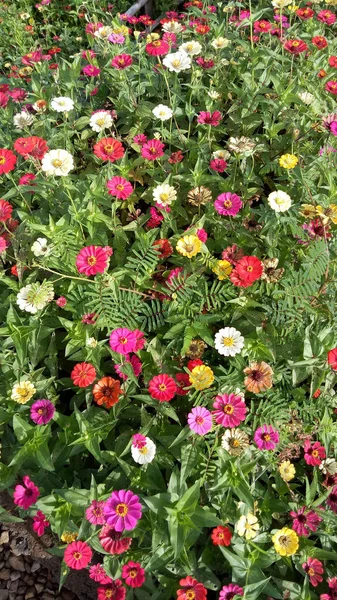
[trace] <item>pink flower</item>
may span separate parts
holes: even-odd
[[[126,200],[133,192],[133,187],[131,183],[124,178],[119,176],[113,176],[107,183],[108,193],[113,196],[115,196],[119,199]]]
[[[0,236],[0,253],[4,252],[8,246],[8,243],[4,236]]]
[[[125,362],[130,363],[132,367],[135,377],[139,377],[142,371],[142,363],[138,357],[134,354],[131,357],[131,359],[129,355],[125,355]],[[126,380],[128,379],[128,376],[124,373],[121,371],[122,365],[120,364],[115,364],[115,369],[118,375],[121,379]]]
[[[201,406],[193,407],[191,411],[188,415],[188,424],[191,430],[197,434],[202,436],[208,433],[212,428],[212,416],[210,411],[205,408]]]
[[[260,450],[273,450],[279,442],[279,435],[277,431],[273,429],[272,425],[264,425],[258,428],[255,432],[254,436],[254,440]]]
[[[310,584],[316,587],[323,579],[321,576],[324,571],[322,562],[317,559],[308,556],[307,562],[302,564],[302,568],[306,573],[309,577]]]
[[[237,595],[242,596],[244,595],[244,591],[241,587],[236,584],[231,583],[231,584],[222,587],[222,588],[219,595],[219,600],[232,600],[233,597]]]
[[[164,149],[165,145],[157,139],[153,139],[148,141],[143,145],[141,149],[141,153],[142,157],[148,160],[155,160],[159,158],[164,155]]]
[[[171,285],[175,284],[174,283],[174,281],[179,275],[179,274],[183,272],[183,267],[177,267],[174,269],[170,270],[167,279],[167,283]]]
[[[160,226],[160,224],[164,219],[163,215],[161,215],[155,207],[151,207],[149,211],[151,216],[149,220],[147,221],[146,226],[147,228],[151,229]]]
[[[103,273],[107,267],[108,263],[108,259],[107,255],[105,251],[102,247],[96,246],[88,246],[83,248],[79,253],[76,258],[76,266],[79,272],[85,274],[87,276],[95,275],[98,273]]]
[[[336,600],[337,596],[337,577],[333,577],[328,579],[329,593],[327,594],[321,594],[320,596],[320,600]]]
[[[217,126],[220,124],[222,117],[221,113],[219,111],[215,111],[211,113],[207,111],[201,111],[198,116],[197,120],[199,124],[204,124],[213,126]]]
[[[104,525],[105,523],[104,510],[103,512],[104,506],[104,501],[101,501],[93,500],[91,504],[86,510],[85,515],[86,513],[86,518],[91,524],[96,525]]]
[[[104,550],[112,555],[119,555],[125,552],[130,548],[132,541],[133,540],[129,537],[122,538],[122,533],[116,531],[114,527],[110,527],[109,525],[104,525],[98,536],[100,543]]]
[[[206,59],[202,57],[198,57],[196,60],[196,62],[202,69],[206,70],[210,69],[214,67],[215,63],[212,59]]]
[[[337,514],[337,486],[334,486],[332,489],[331,493],[329,495],[327,500],[327,504],[331,510]]]
[[[110,64],[116,69],[120,70],[124,69],[132,65],[133,61],[132,57],[129,55],[124,53],[114,57]]]
[[[123,44],[125,41],[125,37],[121,34],[120,34],[113,33],[109,35],[107,39],[108,41],[114,44]]]
[[[109,340],[109,344],[112,350],[115,352],[125,355],[136,351],[137,343],[137,339],[135,331],[132,331],[126,328],[118,328],[111,333]]]
[[[81,322],[88,325],[92,325],[95,324],[96,320],[96,313],[87,313],[82,316]]]
[[[132,437],[132,446],[136,448],[140,449],[146,446],[147,440],[146,436],[145,436],[141,434],[134,434]]]
[[[336,20],[336,15],[329,10],[321,10],[317,15],[317,19],[322,22],[328,25],[329,25],[333,24]]]
[[[126,596],[126,590],[122,583],[121,579],[112,580],[109,584],[102,587],[98,587],[97,592],[97,600],[125,600]]]
[[[102,584],[107,584],[111,582],[112,580],[106,573],[105,569],[103,567],[99,562],[98,564],[94,565],[91,566],[89,570],[89,577],[96,582]]]
[[[107,524],[114,528],[118,533],[124,530],[131,530],[135,528],[139,519],[142,517],[142,508],[139,501],[139,497],[129,490],[120,490],[118,491],[114,491],[105,503],[104,512]]]
[[[207,241],[208,235],[206,231],[202,228],[203,229],[198,229],[196,233],[199,240],[203,242],[204,244]]]
[[[82,72],[86,75],[91,77],[98,76],[100,73],[100,69],[97,67],[89,64],[82,68]]]
[[[232,393],[230,394],[225,394],[216,396],[213,406],[216,410],[211,412],[215,415],[215,419],[217,423],[230,428],[237,427],[241,422],[245,420],[247,409],[246,405],[242,399],[243,398]]]
[[[228,165],[228,164],[224,159],[220,159],[219,158],[211,160],[209,165],[211,169],[217,172],[221,173],[225,171]]]
[[[86,542],[80,541],[74,541],[68,545],[64,553],[64,560],[68,567],[76,570],[80,570],[84,568],[88,565],[91,560],[92,556],[92,551]]]
[[[60,297],[55,301],[57,305],[58,306],[62,308],[67,304],[67,299],[64,297],[62,296]]]
[[[35,502],[40,495],[40,492],[38,488],[28,476],[23,476],[23,485],[16,485],[13,496],[14,504],[27,511]]]
[[[30,186],[36,185],[29,182],[32,182],[35,178],[36,180],[36,175],[35,175],[31,173],[28,173],[20,177],[18,184],[21,185],[32,185]]]
[[[49,527],[50,524],[45,515],[39,510],[35,516],[33,518],[33,529],[37,534],[40,538],[43,534],[44,536],[45,528]]]
[[[166,402],[171,400],[175,395],[177,390],[177,386],[173,378],[166,374],[162,374],[155,376],[150,380],[148,390],[152,398],[158,399],[161,402]]]
[[[306,512],[306,507],[302,507],[297,510],[297,512],[293,511],[290,512],[290,516],[292,517],[293,521],[292,529],[300,536],[306,537],[310,535],[310,532],[316,532],[318,525],[322,520],[316,512],[312,510]]]
[[[136,144],[141,146],[145,144],[147,141],[147,136],[144,134],[137,134],[135,137],[134,135],[133,142]]]
[[[230,192],[225,192],[227,193],[220,194],[217,199],[214,203],[214,206],[217,212],[221,215],[225,215],[234,216],[239,212],[242,207],[242,203],[241,198],[237,195]]]
[[[312,446],[310,440],[306,440],[304,444],[304,459],[307,464],[313,466],[319,466],[324,458],[326,457],[326,453],[324,447],[317,441]]]
[[[125,581],[126,584],[133,588],[137,588],[142,586],[145,580],[145,570],[141,567],[140,563],[132,562],[134,561],[130,561],[125,565],[123,565],[122,570],[122,577]]]
[[[1,108],[5,108],[7,105],[9,100],[9,96],[5,93],[4,92],[0,92],[0,106]]]
[[[47,399],[42,399],[35,401],[31,407],[30,412],[30,417],[36,424],[41,425],[45,425],[50,422],[53,417],[55,413],[55,407],[53,403]]]

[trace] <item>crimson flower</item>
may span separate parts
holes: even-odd
[[[151,397],[157,399],[161,402],[167,402],[171,400],[175,395],[177,391],[177,387],[176,383],[172,377],[166,374],[161,374],[156,376],[155,376],[150,380],[148,389]]]
[[[263,264],[257,257],[253,256],[245,256],[239,260],[234,269],[230,274],[230,278],[233,284],[240,287],[249,287],[257,280],[261,277],[263,270]]]
[[[218,526],[212,530],[212,532],[211,536],[213,545],[225,546],[229,546],[231,542],[232,537],[232,533],[230,529],[228,527],[222,526]]]
[[[145,50],[150,56],[160,56],[165,55],[170,51],[170,47],[169,43],[163,40],[156,40],[152,42],[151,42],[146,45]]]
[[[300,536],[308,537],[311,532],[316,532],[318,525],[322,520],[322,519],[315,511],[311,510],[307,511],[306,507],[302,507],[295,511],[291,511],[290,516],[292,517],[293,521],[292,529]]]
[[[296,39],[294,40],[288,40],[284,45],[284,47],[289,53],[297,55],[307,50],[308,48],[307,44],[301,40]]]
[[[337,347],[333,349],[331,349],[328,353],[328,363],[334,371],[337,371]]]
[[[325,49],[323,48],[327,47],[328,43],[325,37],[321,36],[314,36],[311,41],[316,47],[320,49]]]
[[[64,556],[64,560],[68,567],[76,570],[80,570],[86,567],[89,563],[92,557],[92,551],[86,542],[80,541],[74,541],[68,545],[65,551]]]
[[[180,580],[178,584],[182,587],[177,590],[177,596],[178,600],[206,600],[207,596],[207,591],[203,584],[199,582],[195,579],[188,575],[186,578]]]
[[[141,149],[141,153],[142,157],[148,160],[155,160],[159,158],[164,155],[164,149],[165,145],[157,139],[153,139],[148,141],[143,145]]]
[[[213,126],[217,126],[220,124],[222,117],[220,111],[215,111],[211,113],[207,111],[201,111],[199,115],[198,116],[197,120],[199,124],[204,124]]]
[[[304,459],[307,464],[313,466],[319,466],[324,458],[326,457],[326,453],[324,447],[318,441],[313,444],[307,439],[304,444]]]
[[[17,157],[16,156],[12,151],[7,149],[1,148],[0,151],[0,175],[7,173],[13,170],[17,161]]]
[[[141,567],[140,563],[132,562],[134,561],[130,561],[125,565],[123,565],[122,570],[122,577],[125,581],[126,584],[133,588],[137,588],[142,586],[145,580],[145,570]]]
[[[324,571],[322,562],[317,559],[308,556],[307,562],[303,563],[302,566],[303,569],[309,577],[310,584],[316,587],[323,579],[321,576]]]
[[[132,65],[133,61],[132,56],[124,53],[114,57],[111,62],[111,65],[115,68],[119,70],[122,70]]]
[[[0,222],[4,222],[9,219],[11,218],[11,216],[13,209],[12,205],[8,202],[6,200],[0,199]]]

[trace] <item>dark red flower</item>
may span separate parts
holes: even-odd
[[[289,40],[284,44],[284,48],[289,52],[296,55],[301,53],[307,50],[308,48],[307,44],[301,40],[296,39],[294,40]]]
[[[337,347],[333,349],[331,349],[328,353],[328,363],[333,370],[336,371],[337,371]]]
[[[188,576],[185,578],[180,580],[178,584],[182,587],[177,590],[177,596],[178,600],[206,600],[207,596],[207,591],[203,584],[198,582],[198,581],[190,576]]]
[[[213,545],[228,546],[229,546],[232,538],[232,534],[231,530],[227,527],[223,526],[219,526],[215,528],[214,528],[211,535]]]
[[[325,49],[323,48],[327,47],[328,43],[325,37],[321,36],[316,36],[312,38],[312,42],[316,47],[320,49]]]
[[[189,393],[189,389],[183,389],[191,386],[188,373],[177,373],[175,377],[175,378],[177,385],[177,389],[176,394],[181,396],[185,396]]]
[[[166,258],[172,255],[173,251],[172,245],[170,243],[167,239],[159,239],[154,242],[153,245],[159,252],[159,258],[162,259]]]

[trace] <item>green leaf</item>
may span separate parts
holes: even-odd
[[[20,518],[13,515],[0,506],[0,523],[13,523],[24,522],[24,520]]]

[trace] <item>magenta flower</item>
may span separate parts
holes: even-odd
[[[76,258],[76,266],[80,274],[84,274],[87,276],[95,275],[98,273],[103,273],[108,265],[108,257],[106,251],[102,247],[90,245],[81,249]]]
[[[147,136],[146,135],[141,133],[142,134],[137,134],[137,135],[133,137],[133,142],[136,144],[141,146],[145,144],[148,140]]]
[[[132,65],[133,61],[132,56],[124,53],[114,57],[111,62],[111,65],[115,68],[119,70],[122,70]]]
[[[101,501],[93,500],[91,504],[86,510],[86,518],[91,524],[96,525],[101,525],[105,524],[104,510],[104,501]]]
[[[53,417],[55,413],[55,407],[53,403],[47,399],[42,399],[35,401],[31,407],[30,412],[30,417],[36,424],[41,425],[45,425],[50,422]]]
[[[89,569],[89,577],[96,582],[104,585],[112,582],[112,579],[107,575],[105,570],[103,566],[99,562],[98,564],[92,565]]]
[[[109,340],[109,344],[112,350],[115,352],[125,355],[136,351],[137,343],[137,339],[135,331],[132,331],[126,328],[118,328],[111,333]]]
[[[33,518],[33,529],[37,534],[40,538],[44,534],[45,528],[49,527],[50,524],[45,515],[39,510],[35,516]]]
[[[307,562],[302,564],[302,568],[306,573],[309,577],[310,584],[316,587],[323,579],[321,576],[324,571],[322,562],[317,559],[308,556]]]
[[[209,165],[211,169],[217,172],[221,173],[225,171],[228,165],[226,161],[224,159],[220,159],[219,158],[211,160]]]
[[[333,577],[328,579],[329,593],[320,595],[320,600],[336,600],[337,596],[337,577]]]
[[[241,396],[232,393],[230,394],[225,394],[216,396],[213,406],[216,410],[212,411],[215,417],[217,423],[229,428],[237,427],[245,419],[247,408]]]
[[[16,485],[13,496],[14,502],[16,505],[25,510],[27,510],[35,503],[40,494],[38,487],[34,483],[28,476],[23,476],[23,485]]]
[[[237,195],[230,192],[225,192],[227,193],[220,194],[215,202],[214,201],[214,206],[217,212],[221,215],[229,216],[233,216],[237,214],[240,210],[242,206],[241,198]]]
[[[133,331],[136,336],[136,351],[143,350],[146,341],[144,337],[144,332],[141,331],[137,329]]]
[[[236,584],[230,583],[229,585],[223,586],[220,592],[219,596],[219,600],[232,600],[233,597],[237,595],[243,596],[244,592],[243,588],[242,588]]]
[[[212,416],[210,411],[205,408],[201,406],[193,407],[191,411],[188,415],[188,424],[191,430],[197,434],[202,436],[208,433],[212,428]]]
[[[107,183],[108,193],[116,198],[124,200],[128,198],[133,192],[133,187],[131,183],[124,178],[119,176],[113,176]]]
[[[324,458],[326,457],[326,453],[324,447],[318,441],[311,445],[310,440],[306,440],[304,444],[304,459],[307,464],[313,466],[319,466]]]
[[[316,532],[318,525],[323,519],[313,510],[306,511],[306,507],[302,507],[297,510],[297,512],[293,511],[290,512],[290,516],[292,517],[293,521],[292,529],[300,536],[308,537],[311,532]]]
[[[132,446],[139,449],[145,447],[147,443],[147,437],[141,434],[134,434],[132,437]]]
[[[120,490],[118,491],[114,491],[110,497],[105,503],[104,512],[107,524],[112,527],[118,532],[125,530],[131,530],[135,528],[139,519],[142,517],[142,507],[139,501],[139,497],[129,490]]]
[[[125,362],[130,363],[134,373],[135,377],[139,377],[142,371],[142,363],[136,354],[131,355],[131,359],[129,355],[125,355]],[[115,364],[115,369],[118,375],[121,379],[126,380],[128,379],[128,376],[124,373],[122,371],[122,365],[120,364]]]
[[[219,111],[215,111],[211,113],[207,111],[201,111],[198,116],[197,120],[199,124],[204,124],[213,126],[217,126],[220,124],[222,117],[221,113]]]
[[[208,235],[204,228],[203,230],[203,228],[197,230],[196,234],[200,241],[202,241],[204,244],[207,241]]]
[[[100,73],[100,69],[97,67],[89,64],[82,68],[82,71],[85,75],[93,77],[99,75]]]
[[[120,45],[124,43],[125,42],[125,38],[122,34],[118,34],[115,33],[111,34],[107,37],[107,40],[113,44],[118,44]]]
[[[165,145],[157,139],[152,139],[143,144],[141,149],[141,153],[142,157],[148,160],[155,160],[159,158],[164,155],[164,149]]]
[[[337,486],[334,486],[327,500],[327,504],[331,510],[337,514]]]
[[[264,424],[256,430],[254,436],[254,440],[256,444],[260,450],[273,450],[279,442],[279,435],[277,431],[273,429],[271,425]]]

